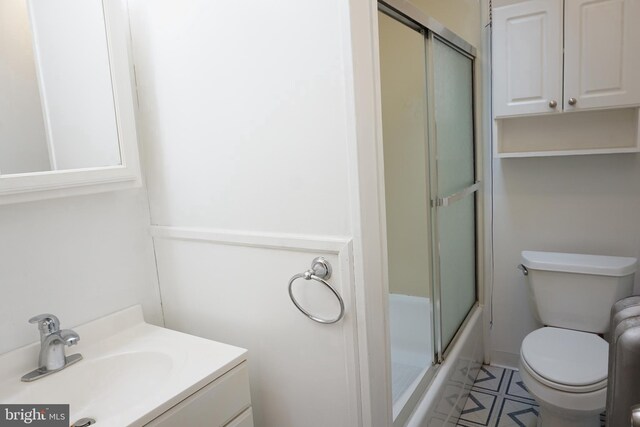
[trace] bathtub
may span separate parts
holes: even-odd
[[[396,294],[389,294],[389,309],[392,379],[393,411],[394,420],[405,405],[432,362],[434,350],[431,337],[433,333],[431,322],[431,301],[427,298]]]
[[[436,367],[436,373],[425,392],[420,399],[406,424],[406,427],[425,427],[456,426],[470,390],[481,367],[484,355],[482,319],[482,307],[475,307],[472,311],[466,324],[453,348],[442,364]]]

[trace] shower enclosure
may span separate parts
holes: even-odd
[[[473,93],[473,64],[475,51],[471,46],[436,22],[407,10],[406,2],[389,1],[379,3],[379,31],[387,249],[389,289],[389,314],[392,372],[393,416],[395,425],[402,425],[439,364],[446,358],[465,320],[477,302],[476,269],[476,193],[478,186],[475,168]]]

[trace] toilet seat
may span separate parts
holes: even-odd
[[[585,393],[605,388],[607,384],[608,354],[608,343],[597,335],[578,331],[551,327],[544,327],[533,332],[526,336],[521,347],[521,358],[523,367],[539,382],[552,388],[563,391],[574,393]]]

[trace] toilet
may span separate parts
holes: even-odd
[[[529,295],[537,317],[544,326],[527,335],[521,345],[519,365],[521,377],[526,388],[539,404],[538,427],[600,427],[599,414],[605,410],[608,361],[608,343],[601,336],[608,331],[611,306],[618,300],[632,294],[634,279],[637,263],[636,258],[530,251],[522,251],[522,268],[527,278]]]

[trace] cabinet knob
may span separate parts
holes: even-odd
[[[549,102],[549,107],[552,108],[556,108],[557,106],[557,101],[553,100]]]
[[[577,101],[577,99],[572,97],[568,99],[568,104],[572,106],[576,105]]]

